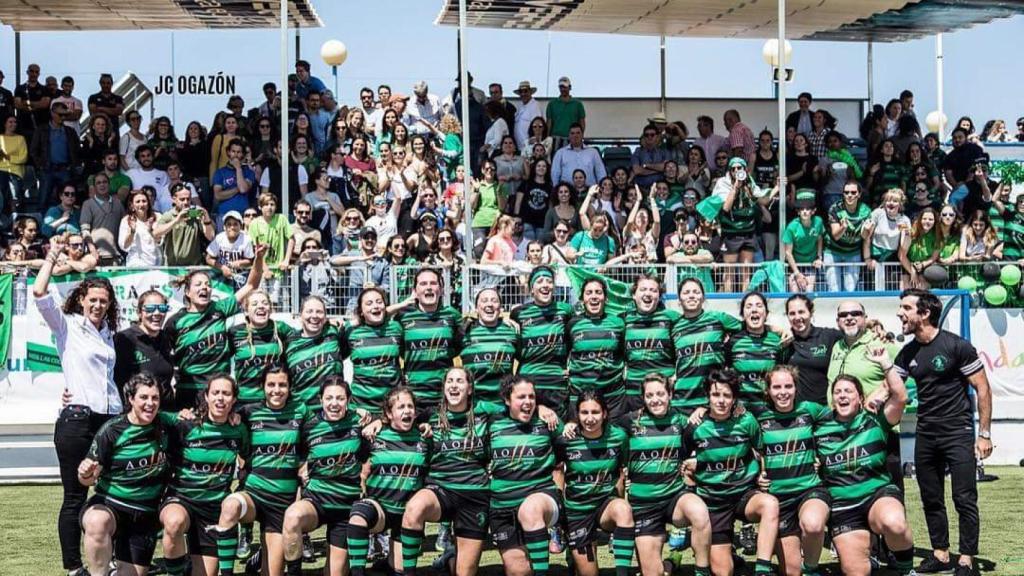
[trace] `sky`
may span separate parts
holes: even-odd
[[[116,78],[131,70],[153,89],[159,76],[232,74],[248,108],[263,100],[259,86],[280,76],[280,38],[278,30],[120,32],[22,33],[22,71],[31,62],[40,64],[43,77],[70,75],[77,79],[76,95],[83,100],[97,89],[98,74],[109,71]],[[457,69],[455,28],[434,26],[442,0],[373,0],[369,2],[312,0],[325,26],[301,31],[301,56],[313,63],[313,73],[333,88],[331,70],[318,58],[322,42],[338,38],[349,47],[348,61],[338,69],[340,101],[355,104],[360,86],[388,83],[397,91],[410,93],[413,82],[426,80],[434,93],[445,93],[452,88]],[[557,93],[555,85],[561,75],[571,76],[576,97],[659,97],[659,38],[649,37],[472,29],[467,34],[468,64],[479,86],[501,81],[509,94],[522,79],[540,87],[538,95]],[[1024,113],[1022,66],[1011,51],[1024,35],[1024,16],[944,35],[945,112],[952,122],[961,115],[971,115],[978,126],[990,118],[1002,118],[1010,125]],[[769,70],[761,58],[762,40],[667,39],[667,91],[669,97],[771,97]],[[789,85],[789,95],[809,90],[818,98],[868,98],[865,43],[793,42],[794,82]],[[907,87],[915,93],[919,117],[936,108],[935,37],[904,43],[874,45],[874,100],[883,103]],[[157,96],[156,115],[170,115],[177,126],[196,118],[208,125],[214,114],[224,107],[228,96]],[[5,87],[14,90],[14,35],[10,26],[0,27],[0,67],[6,74]],[[295,58],[294,33],[289,40],[290,58]]]

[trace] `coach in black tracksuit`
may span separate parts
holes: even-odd
[[[955,576],[973,576],[972,557],[977,554],[980,527],[976,481],[976,458],[988,458],[992,450],[990,430],[992,405],[991,394],[984,368],[974,347],[962,338],[939,328],[942,306],[938,298],[926,290],[913,289],[902,292],[899,312],[903,333],[915,337],[896,357],[894,364],[902,378],[913,377],[917,384],[919,403],[915,458],[916,472],[934,556],[924,560],[917,572],[924,573],[955,570]],[[959,564],[954,566],[949,553],[949,527],[944,501],[944,472],[948,465],[951,474],[952,497],[959,520]],[[970,386],[976,390],[980,425],[975,439],[974,412],[969,392]]]

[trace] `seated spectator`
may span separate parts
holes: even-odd
[[[212,178],[213,194],[217,204],[218,220],[222,219],[223,215],[231,211],[242,212],[252,206],[253,187],[255,183],[255,175],[251,168],[243,164],[244,146],[242,140],[236,139],[231,141],[227,149],[227,161],[226,165],[216,170]],[[267,261],[271,261],[271,256],[268,252]]]
[[[928,158],[936,169],[941,170],[944,165],[946,153],[942,148],[939,139],[938,134],[934,133],[928,133],[923,140],[923,144]]]
[[[215,238],[215,230],[212,219],[204,207],[192,207],[191,192],[184,186],[179,184],[171,193],[173,205],[172,210],[163,214],[158,218],[153,230],[154,239],[164,247],[164,263],[168,266],[196,266],[204,264],[203,241],[210,242]]]
[[[553,139],[549,133],[547,121],[542,117],[539,116],[532,119],[529,126],[528,136],[521,152],[524,157],[531,157],[536,159],[538,150],[536,147],[539,145],[543,147],[543,156],[550,162],[553,151]]]
[[[118,151],[118,136],[115,130],[111,127],[109,118],[104,113],[90,114],[87,128],[81,139],[81,158],[84,163],[84,174],[90,176],[103,169],[107,152],[113,152],[116,162],[112,170],[120,170],[120,159]]]
[[[983,142],[994,142],[1001,143],[1010,142],[1014,140],[1007,129],[1005,121],[1001,119],[995,119],[988,122],[982,131],[980,137]]]
[[[791,221],[785,229],[781,240],[786,262],[791,272],[789,279],[789,291],[794,292],[806,292],[815,290],[816,286],[817,271],[822,267],[823,259],[824,224],[820,216],[816,216],[816,198],[813,190],[801,190],[796,193],[796,204],[799,217]]]
[[[325,169],[316,166],[312,173],[314,189],[302,197],[312,208],[312,226],[321,232],[321,238],[331,238],[339,225],[339,218],[347,212],[338,194],[330,191],[330,184],[331,178]]]
[[[333,246],[331,250],[332,254],[340,254],[359,247],[359,234],[361,230],[365,225],[364,218],[361,212],[353,207],[345,210],[337,226],[333,231],[332,242]]]
[[[592,187],[581,207],[579,213],[581,228],[572,238],[571,245],[576,254],[576,263],[592,267],[603,265],[616,253],[616,242],[608,233],[610,226],[609,216],[603,212],[598,212],[592,217],[588,216],[586,208],[592,196],[597,193],[597,187]]]
[[[660,145],[660,135],[658,130],[653,124],[649,124],[643,129],[640,146],[636,148],[632,155],[631,161],[632,175],[635,183],[645,190],[649,189],[654,182],[662,178],[665,171],[665,163],[672,159],[672,154],[666,149]]]
[[[967,182],[976,177],[977,166],[982,163],[987,165],[988,155],[981,147],[968,141],[968,133],[962,126],[952,130],[951,137],[953,149],[948,153],[941,165],[947,183],[952,191],[948,201],[958,208],[966,210],[964,203],[968,195]]]
[[[919,143],[922,137],[919,124],[916,118],[912,115],[905,114],[899,118],[896,134],[893,139],[895,146],[897,157],[906,158],[907,149],[911,143]]]
[[[94,246],[79,233],[71,233],[52,237],[50,251],[56,250],[60,252],[52,273],[55,277],[71,273],[85,274],[95,269],[99,261],[99,256]]]
[[[80,209],[76,206],[77,190],[74,184],[67,184],[59,194],[59,204],[49,208],[44,216],[42,231],[43,236],[50,237],[67,233],[77,233],[81,231],[80,222]]]
[[[597,183],[607,175],[604,163],[597,149],[584,144],[584,128],[578,123],[569,127],[569,144],[555,152],[552,164],[552,181],[558,183],[567,178],[573,176],[576,170],[581,170],[584,176],[583,186],[590,186]]]
[[[871,212],[869,219],[864,223],[864,251],[865,261],[868,270],[874,270],[878,263],[893,262],[898,261],[898,250],[903,240],[904,236],[910,234],[910,220],[903,212],[903,206],[905,197],[901,189],[893,188],[883,194],[880,206]]]
[[[6,214],[17,211],[17,204],[22,198],[22,183],[28,158],[28,147],[23,135],[17,133],[17,118],[12,115],[3,120],[3,129],[0,134],[0,212]]]
[[[160,246],[154,235],[155,227],[158,215],[152,208],[151,200],[146,192],[139,190],[135,190],[128,195],[127,206],[127,213],[121,220],[118,233],[118,246],[125,254],[125,267],[142,268],[159,266],[162,260]]]
[[[315,239],[322,246],[322,236],[320,230],[310,225],[312,217],[312,207],[306,200],[300,199],[295,204],[293,213],[295,221],[291,224],[292,236],[295,240],[295,250],[293,253],[293,259],[298,257],[301,252],[301,248],[307,239]]]
[[[169,190],[173,188],[178,184],[182,184],[191,191],[192,199],[194,205],[202,205],[201,198],[195,185],[191,182],[184,179],[184,175],[181,165],[177,160],[172,160],[167,163],[166,169],[168,177],[168,184],[167,186],[168,192],[166,201],[167,203],[166,209],[170,209],[170,199]]]
[[[109,149],[102,153],[102,159],[101,168],[96,172],[90,174],[87,179],[89,195],[95,194],[95,186],[94,181],[97,174],[102,173],[106,175],[108,180],[108,187],[111,193],[123,202],[127,197],[129,192],[133,187],[133,183],[130,177],[120,171],[120,161],[117,150]],[[138,189],[147,182],[140,182]]]
[[[667,262],[674,264],[709,264],[714,262],[714,257],[709,250],[701,246],[701,241],[697,234],[693,232],[684,232],[678,239],[673,241],[674,247],[670,255],[666,247],[666,256]]]
[[[245,284],[248,274],[248,270],[252,265],[255,255],[253,245],[249,238],[242,230],[242,216],[237,212],[233,211],[225,214],[223,230],[215,236],[212,242],[207,246],[205,258],[206,264],[219,270],[225,279],[230,282],[237,288]]]
[[[922,274],[924,270],[938,261],[942,240],[939,236],[938,219],[937,213],[933,207],[926,207],[914,218],[911,228],[910,234],[904,235],[900,248],[899,258],[903,272],[901,280],[901,290],[911,288],[929,289],[930,285]]]
[[[390,290],[390,276],[392,268],[399,268],[397,278],[399,284],[397,287],[399,298],[403,298],[408,294],[407,285],[410,267],[416,264],[415,260],[406,255],[407,250],[405,240],[397,235],[390,238],[383,255],[384,269],[380,272],[383,279],[380,287],[385,290]]]
[[[943,265],[954,264],[959,260],[959,250],[962,234],[962,221],[959,214],[951,204],[944,204],[939,212],[938,231],[937,236],[943,240],[940,246],[939,258],[938,262]]]
[[[1003,244],[999,239],[986,212],[981,210],[976,210],[968,214],[967,221],[962,233],[959,252],[959,260],[963,262],[984,262],[1001,260],[1003,255]]]
[[[344,293],[347,304],[347,313],[354,312],[357,296],[364,287],[375,286],[387,289],[390,280],[389,261],[397,263],[404,263],[404,259],[400,255],[396,261],[391,259],[390,254],[383,257],[378,254],[378,236],[375,229],[365,225],[359,232],[359,242],[358,246],[330,258],[330,265],[338,267],[348,266],[347,276],[348,276],[347,288]],[[397,236],[393,236],[392,241],[402,241],[400,252],[404,255],[404,240]],[[389,250],[393,249],[393,244],[389,243]]]
[[[14,232],[15,242],[19,243],[26,248],[26,258],[30,260],[41,259],[45,257],[46,252],[46,248],[39,234],[40,231],[38,222],[33,216],[21,215],[15,220],[14,227]]]
[[[118,237],[120,225],[125,213],[122,202],[109,191],[109,184],[105,179],[105,174],[100,173],[96,175],[94,182],[95,194],[83,203],[80,218],[80,223],[83,234],[98,251],[101,266],[111,266],[120,263],[121,257],[118,247]]]

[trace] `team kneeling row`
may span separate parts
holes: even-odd
[[[415,575],[426,522],[451,522],[457,546],[449,570],[458,576],[474,575],[489,532],[509,576],[545,575],[549,566],[549,528],[563,528],[578,575],[597,576],[596,536],[599,530],[609,533],[617,575],[632,574],[635,554],[643,576],[662,576],[666,524],[690,528],[696,576],[733,573],[732,534],[735,520],[758,523],[756,574],[770,574],[773,553],[784,575],[817,575],[826,525],[830,527],[844,575],[868,576],[870,533],[882,535],[904,574],[911,572],[912,538],[900,492],[885,469],[887,434],[903,415],[907,395],[902,384],[891,386],[881,406],[867,406],[858,379],[841,375],[832,386],[833,408],[796,400],[796,369],[779,365],[766,376],[767,408],[749,412],[739,404],[739,379],[731,368],[713,370],[704,383],[709,403],[688,417],[671,407],[672,389],[663,377],[652,373],[642,384],[642,408],[611,421],[601,393],[583,389],[572,401],[576,414],[565,424],[538,404],[533,384],[522,376],[509,376],[501,383],[502,404],[475,400],[470,375],[460,367],[446,372],[440,409],[420,413],[412,390],[398,386],[387,393],[380,418],[349,408],[350,391],[342,377],[330,376],[320,386],[321,408],[312,413],[303,402],[290,401],[289,370],[275,363],[263,375],[264,402],[236,406],[238,386],[230,376],[220,373],[209,378],[196,413],[161,413],[157,380],[143,372],[125,386],[126,413],[104,424],[78,470],[80,482],[96,487],[82,516],[88,571],[104,575],[113,559],[127,573],[146,574],[161,526],[166,569],[172,576],[186,573],[191,555],[192,574],[233,575],[239,523],[261,523],[263,574],[300,574],[302,535],[327,525],[329,575],[363,576],[371,535],[385,531],[391,535],[390,561],[396,574]],[[892,360],[880,349],[870,356],[887,370]],[[239,461],[239,490],[231,490]]]

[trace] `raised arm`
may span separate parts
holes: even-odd
[[[254,260],[253,265],[249,272],[246,283],[235,292],[235,299],[238,301],[244,301],[251,292],[258,288],[262,279],[267,248],[266,244],[254,245]]]

